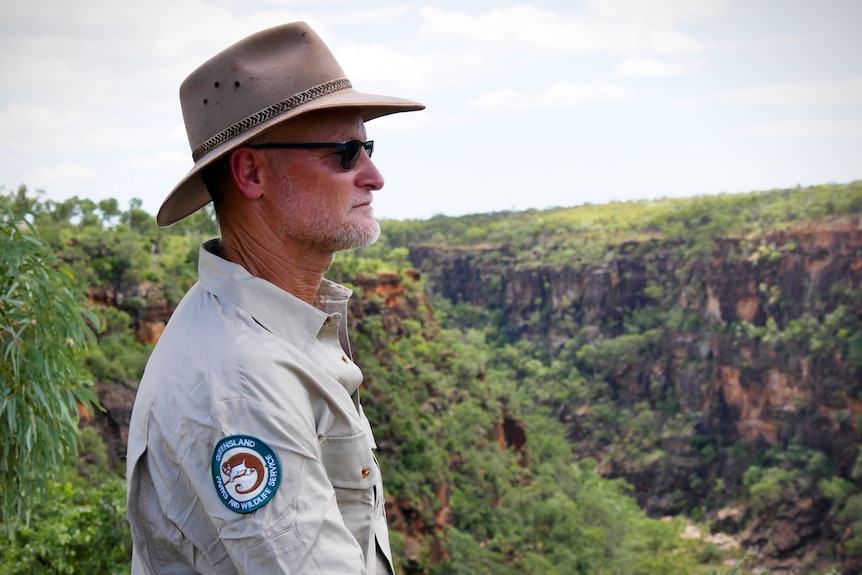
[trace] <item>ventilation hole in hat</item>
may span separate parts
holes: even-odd
[[[219,88],[220,84],[217,80],[214,84],[215,89],[216,88]]]
[[[206,105],[208,104],[208,99],[205,98],[203,101],[203,104]]]
[[[238,80],[234,82],[234,86],[238,88],[240,86],[240,82]]]

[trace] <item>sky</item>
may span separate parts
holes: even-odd
[[[373,120],[365,127],[375,143],[374,161],[385,177],[386,186],[375,194],[375,212],[380,218],[411,219],[622,201],[744,192],[862,180],[862,0],[537,0],[533,2],[476,0],[405,2],[398,0],[149,0],[132,4],[115,0],[31,0],[0,5],[0,185],[7,193],[23,185],[56,202],[75,196],[96,201],[114,197],[124,209],[135,198],[152,214],[193,164],[179,104],[178,86],[193,69],[223,48],[259,30],[290,21],[306,20],[329,46],[357,90],[420,100],[428,109]]]

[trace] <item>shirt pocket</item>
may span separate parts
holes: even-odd
[[[358,490],[370,490],[378,484],[379,472],[374,457],[368,433],[363,431],[355,435],[349,436],[324,437],[321,441],[321,451],[322,461],[331,483],[335,488]]]
[[[338,506],[346,525],[367,555],[374,548],[369,546],[374,540],[374,516],[379,478],[379,471],[372,451],[368,433],[364,431],[355,435],[338,437],[326,437],[321,440],[321,454],[323,463],[330,481],[334,489]]]

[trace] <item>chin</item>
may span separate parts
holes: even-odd
[[[376,242],[379,238],[381,232],[380,227],[377,221],[372,219],[371,224],[359,225],[355,225],[344,229],[342,233],[335,241],[337,245],[337,251],[353,249],[369,246]]]
[[[359,244],[353,247],[357,247],[356,248],[368,246],[373,244],[379,239],[380,235],[380,230],[379,225],[372,230],[364,230],[368,233],[363,234],[362,236],[357,238]]]

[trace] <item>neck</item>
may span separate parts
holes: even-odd
[[[244,230],[222,229],[223,248],[221,257],[243,267],[252,275],[268,281],[309,304],[313,303],[325,272],[332,263],[333,254],[315,253],[300,245],[286,245],[284,238],[277,239],[271,238],[266,234],[247,234]]]

